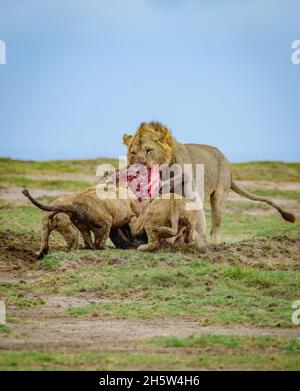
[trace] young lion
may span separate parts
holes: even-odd
[[[141,234],[145,231],[149,242],[138,247],[138,250],[143,251],[152,251],[158,249],[160,244],[159,239],[175,236],[185,228],[185,242],[191,242],[195,240],[197,247],[203,249],[203,243],[198,244],[198,235],[195,234],[199,218],[199,214],[189,208],[194,203],[183,197],[178,199],[174,198],[174,193],[164,194],[164,198],[159,198],[154,200],[139,217],[133,217],[129,224],[133,236],[137,236]]]
[[[120,199],[120,187],[110,186],[108,189],[106,185],[99,185],[96,187],[92,187],[76,195],[72,203],[68,205],[59,204],[55,205],[44,205],[33,198],[27,189],[23,190],[23,194],[36,206],[45,211],[49,212],[64,213],[69,216],[71,221],[80,232],[84,241],[85,247],[89,249],[103,249],[110,232],[111,228],[124,226],[129,223],[130,219],[134,216],[139,216],[141,210],[133,194],[128,192],[129,196],[124,199]],[[92,240],[91,231],[94,235],[94,244]],[[127,191],[127,189],[122,190]]]
[[[71,222],[69,216],[63,213],[60,213],[53,215],[53,213],[46,212],[43,214],[42,221],[41,237],[40,248],[36,254],[38,259],[44,258],[42,257],[47,254],[49,250],[49,239],[51,232],[55,230],[59,232],[66,241],[67,249],[70,250],[78,246],[78,241],[79,233],[77,229]],[[60,204],[63,205],[71,204],[76,196],[75,194],[71,194],[62,196],[53,201],[50,205]]]

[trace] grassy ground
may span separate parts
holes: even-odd
[[[249,337],[207,334],[199,337],[179,338],[156,338],[138,343],[137,346],[144,345],[148,348],[161,348],[161,353],[93,353],[62,354],[41,352],[6,352],[0,355],[0,370],[21,370],[25,368],[29,370],[51,370],[85,369],[102,370],[132,370],[154,370],[158,368],[166,370],[187,369],[193,368],[220,369],[232,368],[245,369],[251,368],[255,370],[299,370],[299,364],[300,346],[299,339],[286,337]]]
[[[64,244],[57,233],[52,236],[50,253],[39,264],[34,261],[34,251],[38,248],[41,212],[31,205],[8,199],[0,200],[0,297],[7,305],[7,326],[0,326],[0,369],[200,369],[300,369],[299,327],[291,323],[292,303],[300,299],[299,222],[288,224],[267,206],[240,199],[230,198],[222,231],[224,243],[219,246],[210,246],[206,254],[199,254],[191,245],[185,248],[167,247],[154,254],[112,249],[97,251],[78,250],[68,253],[64,252]],[[29,162],[25,163],[8,159],[0,159],[0,186],[7,188],[21,185],[20,176],[38,182],[34,187],[45,189],[46,196],[49,189],[77,190],[83,185],[82,178],[60,178],[58,173],[91,174],[96,164],[103,161]],[[300,190],[286,190],[275,182],[299,182],[300,164],[269,162],[234,165],[234,174],[238,179],[257,181],[248,188],[253,192],[279,200],[284,207],[298,214],[300,209]],[[142,333],[126,337],[125,330],[135,326]],[[31,178],[38,173],[58,175],[55,179]],[[103,332],[103,326],[111,323],[121,327]],[[239,335],[245,329],[254,331],[256,335]],[[259,180],[267,181],[275,186],[260,186]],[[158,327],[167,324],[162,336]],[[46,327],[50,344],[44,337]],[[114,338],[118,340],[118,347],[114,346]],[[56,334],[55,323],[61,334]],[[178,327],[171,329],[168,322]]]
[[[235,164],[232,165],[233,173],[233,177],[238,180],[246,180],[250,181],[255,180],[267,181],[278,182],[300,182],[300,163],[288,163],[269,161],[264,161],[260,162],[251,162]]]
[[[16,160],[8,158],[0,158],[0,175],[6,175],[10,174],[14,175],[43,174],[61,174],[65,173],[80,174],[95,174],[97,166],[101,164],[110,164],[117,167],[117,159],[102,158],[86,160],[74,160],[42,161],[28,161]]]
[[[79,180],[59,180],[35,179],[29,178],[25,176],[21,176],[1,175],[0,178],[1,188],[8,188],[14,186],[18,186],[31,188],[36,189],[36,188],[41,189],[59,189],[65,191],[78,191],[85,188],[89,186],[89,184],[87,181]]]

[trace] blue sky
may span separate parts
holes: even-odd
[[[0,66],[0,156],[29,159],[59,159],[63,158],[116,157],[126,152],[121,140],[124,132],[132,133],[142,121],[159,120],[168,125],[177,139],[183,142],[205,143],[219,147],[231,161],[266,160],[300,161],[300,66],[291,63],[292,41],[300,39],[300,2],[291,0],[203,0],[42,0],[0,0],[0,40],[6,41],[7,63]]]

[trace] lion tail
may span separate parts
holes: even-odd
[[[48,212],[59,213],[61,212],[62,213],[70,214],[74,212],[74,209],[72,205],[45,205],[34,199],[28,190],[29,189],[24,189],[22,192],[32,203],[40,209],[41,209]]]
[[[293,223],[297,220],[294,214],[284,211],[281,207],[272,201],[267,198],[255,195],[247,192],[240,187],[232,180],[231,185],[231,190],[232,190],[242,196],[251,200],[263,202],[271,206],[277,210],[281,215],[283,219],[289,222]]]

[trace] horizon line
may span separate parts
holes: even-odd
[[[77,160],[75,161],[96,160],[103,159],[112,160],[118,160],[118,157],[99,157],[77,158],[71,158],[61,159],[57,158],[49,159],[23,159],[6,156],[0,156],[0,160],[8,159],[11,160],[27,162],[41,162],[62,161],[72,161]],[[228,161],[232,164],[253,163],[300,163],[300,160],[271,160],[268,159],[264,160],[252,160]],[[126,154],[122,156],[126,157]]]

